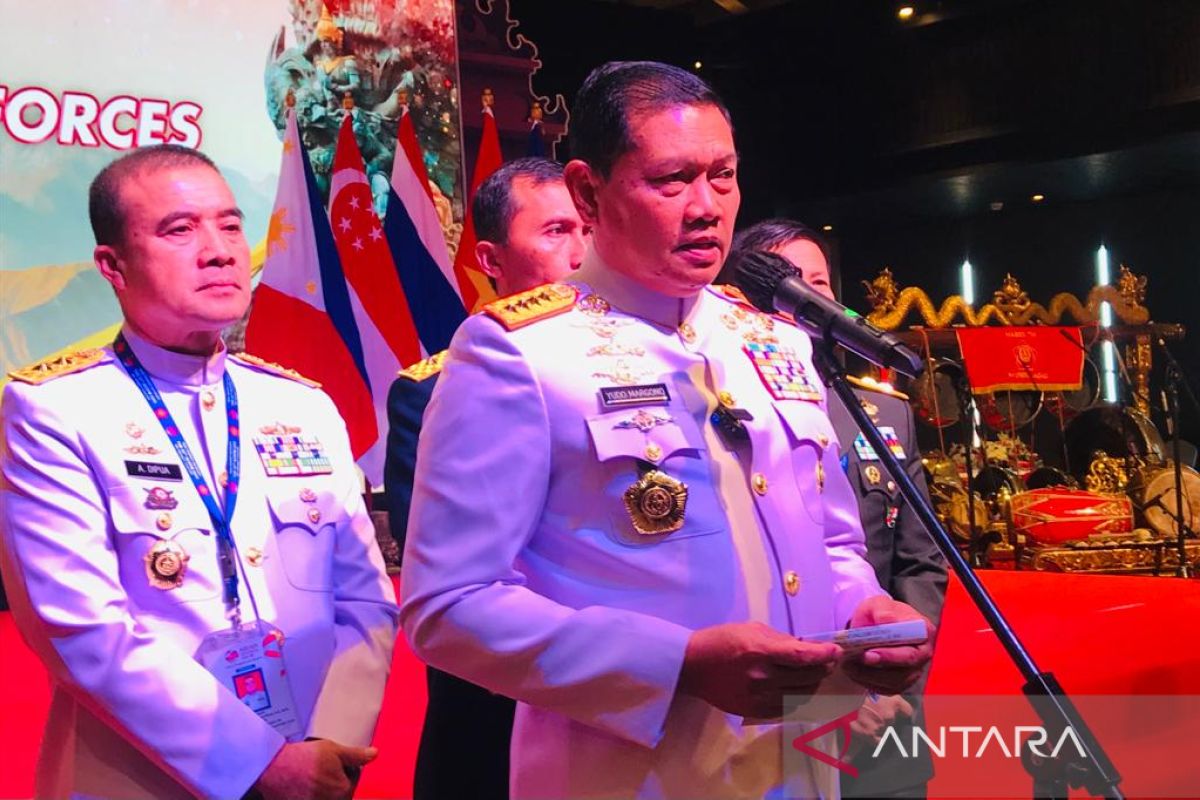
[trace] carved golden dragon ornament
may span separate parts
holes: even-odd
[[[1067,315],[1077,323],[1091,323],[1099,319],[1101,305],[1106,302],[1111,304],[1114,316],[1125,324],[1138,325],[1149,322],[1149,310],[1144,306],[1146,277],[1137,275],[1125,265],[1121,265],[1117,286],[1094,286],[1083,303],[1071,293],[1060,293],[1054,296],[1047,307],[1032,301],[1011,274],[1007,275],[1000,289],[994,292],[992,301],[975,310],[960,294],[947,297],[938,308],[924,291],[917,287],[900,288],[889,268],[884,268],[874,280],[862,282],[872,309],[867,318],[874,325],[885,330],[898,330],[914,310],[920,315],[920,323],[929,328],[946,328],[959,321],[971,326],[981,326],[993,321],[1003,325],[1027,325],[1034,321],[1055,326]]]

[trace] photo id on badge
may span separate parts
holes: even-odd
[[[289,741],[298,741],[303,738],[303,728],[297,714],[286,671],[283,652],[283,633],[260,620],[244,624],[234,629],[214,632],[205,637],[196,653],[196,659],[240,700]]]

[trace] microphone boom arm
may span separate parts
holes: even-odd
[[[812,336],[814,365],[826,386],[839,397],[862,433],[897,484],[904,499],[938,547],[1025,680],[1022,689],[1053,740],[1070,726],[1088,754],[1084,761],[1070,763],[1073,784],[1085,786],[1093,795],[1116,799],[1124,797],[1119,785],[1121,778],[1114,765],[1052,673],[1041,671],[938,519],[929,501],[913,482],[859,402],[846,378],[845,372],[833,353],[833,340],[828,337]],[[1047,788],[1057,797],[1067,798],[1066,780],[1051,780],[1049,788],[1035,775],[1035,788]]]

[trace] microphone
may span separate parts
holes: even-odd
[[[777,254],[753,250],[743,255],[733,269],[734,281],[754,306],[767,313],[779,311],[790,313],[800,327],[812,336],[832,341],[874,364],[914,377],[922,372],[924,365],[920,356],[896,337],[877,328],[856,312],[819,294],[803,280],[791,262]]]

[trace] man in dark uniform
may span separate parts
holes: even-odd
[[[561,279],[580,265],[586,245],[586,230],[565,186],[561,164],[542,158],[523,158],[505,164],[481,185],[473,201],[473,216],[478,242],[476,253],[480,265],[502,297]],[[428,668],[428,703],[414,778],[414,795],[417,800],[456,797],[507,798],[509,750],[514,702],[439,670]],[[401,371],[389,392],[389,433],[384,475],[392,533],[403,550],[411,502],[421,421],[445,357],[445,350]]]
[[[842,462],[859,501],[860,514],[867,542],[867,556],[882,587],[898,600],[910,604],[937,625],[944,600],[947,577],[944,558],[899,493],[898,486],[864,438],[839,397],[829,393],[829,415],[842,448]],[[908,724],[920,724],[919,701],[925,678],[904,695],[880,696],[865,703],[853,728],[855,734],[851,750],[858,778],[843,774],[842,787],[844,797],[924,796],[926,784],[933,773],[927,750],[915,759],[887,758],[896,752],[888,749],[877,759],[870,758],[887,725],[894,725],[902,741],[909,741]],[[736,263],[738,254],[756,250],[773,252],[789,260],[809,285],[828,298],[836,300],[826,245],[816,232],[792,220],[774,219],[755,224],[736,235],[730,262]],[[918,488],[927,492],[912,414],[906,396],[888,385],[867,379],[850,378],[859,399]]]

